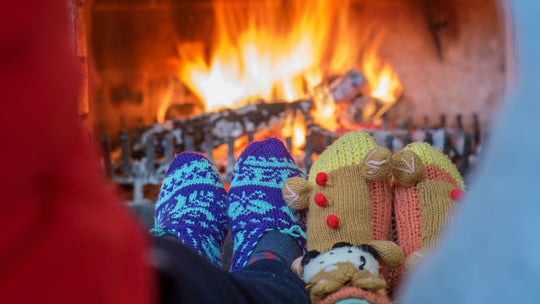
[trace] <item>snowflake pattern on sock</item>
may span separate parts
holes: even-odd
[[[301,211],[294,210],[287,206],[282,197],[281,187],[288,178],[304,175],[294,162],[282,142],[274,138],[271,138],[260,142],[255,142],[248,146],[239,158],[234,171],[227,201],[227,213],[233,241],[233,257],[231,271],[239,270],[246,266],[249,258],[257,243],[265,232],[271,230],[278,230],[295,238],[303,249],[305,245],[305,219]]]
[[[212,165],[203,155],[195,153],[183,153],[177,155],[170,166],[162,185],[154,213],[155,223],[155,228],[150,231],[155,235],[162,235],[167,233],[176,235],[180,241],[198,251],[200,255],[206,258],[214,265],[219,267],[221,263],[221,255],[223,242],[227,229],[226,206],[226,192],[218,174]]]

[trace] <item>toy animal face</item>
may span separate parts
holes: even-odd
[[[346,262],[350,263],[360,272],[368,271],[375,275],[379,275],[379,263],[377,260],[377,254],[373,247],[366,245],[356,246],[346,243],[337,243],[333,249],[325,253],[321,254],[315,251],[311,251],[306,254],[302,260],[303,270],[303,278],[304,282],[309,283],[314,276],[322,271],[329,272],[337,270],[336,263]]]

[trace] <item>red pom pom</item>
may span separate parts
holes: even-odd
[[[460,201],[463,200],[464,196],[464,191],[463,191],[460,189],[453,189],[451,192],[451,198],[454,200]]]
[[[326,173],[322,172],[321,172],[317,174],[316,179],[316,183],[320,186],[324,186],[326,184],[328,177]]]
[[[329,215],[326,220],[326,222],[327,226],[333,229],[334,229],[338,228],[339,224],[339,218],[335,215]]]
[[[321,193],[317,193],[315,196],[315,202],[318,206],[323,207],[325,207],[327,203],[327,200],[325,196]]]

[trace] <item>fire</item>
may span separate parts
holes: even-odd
[[[377,98],[387,104],[394,104],[400,96],[403,90],[402,85],[397,75],[388,63],[384,64],[379,61],[377,56],[371,54],[365,62],[364,73],[370,84],[370,95]]]
[[[305,96],[308,91],[321,82],[324,74],[344,71],[348,68],[342,58],[352,58],[354,50],[349,43],[338,44],[333,41],[342,37],[329,29],[338,29],[337,33],[347,33],[339,30],[344,25],[342,21],[347,15],[348,1],[343,1],[338,4],[328,1],[277,1],[273,0],[259,1],[246,1],[243,5],[222,0],[213,0],[216,33],[210,46],[211,55],[208,61],[206,54],[208,50],[204,48],[202,43],[182,43],[178,48],[181,57],[180,78],[206,105],[207,111],[225,107],[236,107],[256,98],[293,100]],[[332,57],[340,55],[341,61]]]
[[[180,57],[179,76],[182,82],[204,102],[208,111],[226,107],[238,107],[257,99],[290,101],[304,97],[330,75],[343,75],[347,70],[354,68],[363,72],[370,86],[370,93],[390,107],[400,95],[402,88],[397,75],[388,64],[381,64],[376,54],[379,43],[375,43],[365,32],[373,31],[375,27],[359,26],[358,20],[348,17],[351,10],[351,0],[337,1],[321,1],[305,0],[285,1],[275,0],[241,1],[213,0],[215,24],[214,34],[206,44],[201,41],[182,43],[177,47]],[[337,108],[331,99],[316,103],[317,109],[313,114],[315,122],[330,130],[337,130],[336,114]],[[303,144],[306,130],[295,116],[287,134],[294,136],[295,148]],[[365,59],[358,57],[366,48],[370,51]]]
[[[295,116],[291,115],[285,120],[289,122],[282,130],[282,136],[287,137],[292,137],[292,153],[297,155],[301,154],[301,149],[305,143],[305,139],[307,132],[304,120],[301,114],[296,114]]]
[[[363,63],[364,67],[363,72],[369,84],[369,95],[374,97],[381,101],[384,105],[373,115],[372,119],[375,121],[381,118],[384,113],[396,102],[403,92],[403,87],[396,73],[389,64],[381,61],[375,52],[379,47],[385,34],[379,34],[379,36],[372,42],[374,46],[364,57]]]
[[[157,121],[162,124],[165,120],[166,112],[171,102],[173,94],[173,89],[171,84],[169,84],[167,89],[165,91],[164,89],[164,94],[161,98],[161,102],[158,108],[157,115],[156,114]]]

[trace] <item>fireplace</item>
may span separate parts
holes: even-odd
[[[508,27],[506,13],[497,0],[456,1],[452,0],[352,0],[346,1],[214,0],[189,1],[181,0],[73,0],[72,4],[78,53],[88,76],[88,90],[82,93],[80,112],[94,137],[102,139],[105,172],[125,189],[138,189],[127,200],[155,199],[155,188],[147,185],[158,185],[173,154],[185,150],[199,150],[211,155],[226,179],[235,157],[250,140],[272,136],[283,138],[304,170],[309,169],[310,161],[338,136],[348,130],[363,128],[372,133],[379,143],[396,150],[412,140],[428,140],[451,155],[465,172],[477,155],[484,135],[503,96],[507,76],[505,31]]]

